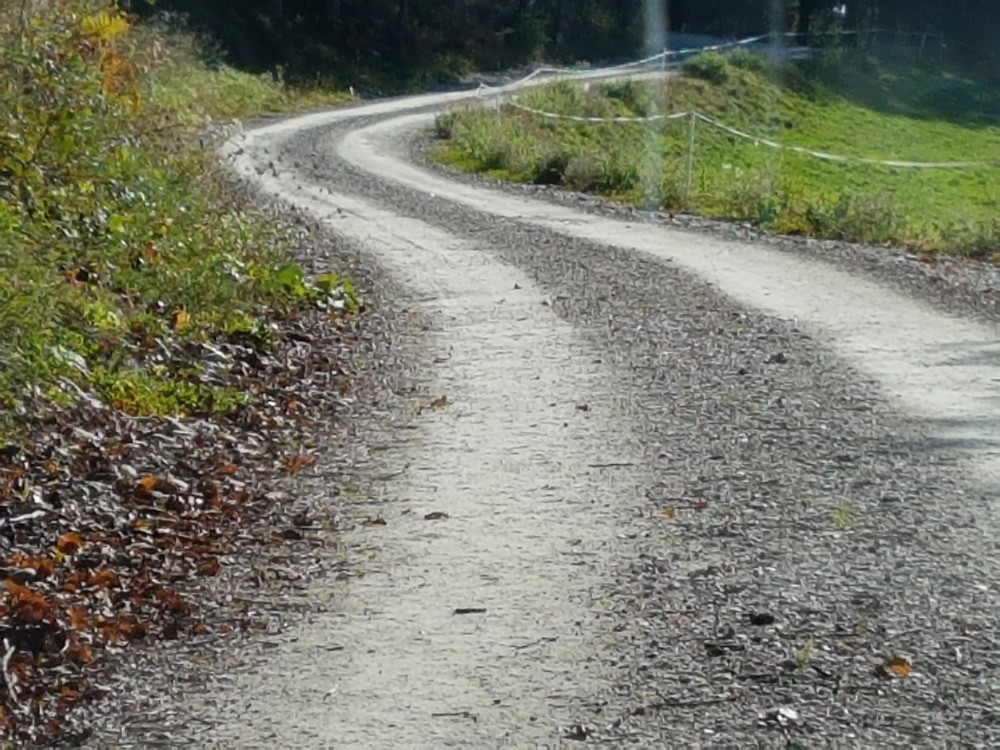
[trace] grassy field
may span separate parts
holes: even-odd
[[[181,354],[186,346],[237,332],[267,335],[262,320],[339,285],[331,275],[320,286],[307,280],[286,254],[295,237],[240,197],[216,167],[212,150],[201,134],[212,118],[244,117],[336,103],[342,95],[290,90],[275,80],[204,65],[194,38],[148,26],[134,27],[109,4],[95,0],[72,0],[34,11],[4,6],[0,11],[0,109],[5,117],[0,143],[0,435],[16,431],[20,416],[45,404],[58,405],[88,393],[136,414],[169,414],[230,409],[245,396],[203,383],[196,364]]]
[[[833,163],[737,138],[701,121],[692,130],[690,119],[649,123],[577,123],[543,118],[508,105],[500,113],[474,108],[452,111],[438,118],[435,157],[445,164],[510,180],[554,184],[644,206],[695,212],[709,217],[749,221],[770,231],[994,257],[1000,253],[1000,165],[963,169],[908,169],[852,163]],[[526,107],[564,115],[644,117],[655,113],[695,111],[757,137],[834,154],[880,160],[1000,162],[1000,93],[946,69],[919,68],[906,61],[827,52],[817,61],[768,72],[761,58],[741,51],[728,56],[705,54],[687,61],[679,75],[660,83],[622,82],[586,86],[565,82],[520,94],[516,102]]]

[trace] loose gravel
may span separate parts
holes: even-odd
[[[1000,664],[996,616],[1000,573],[991,505],[996,501],[968,482],[961,460],[944,446],[929,446],[917,425],[885,404],[874,385],[792,324],[740,308],[674,266],[621,250],[594,245],[462,208],[375,178],[329,158],[337,130],[317,130],[293,139],[282,159],[312,182],[336,186],[479,243],[495,256],[527,273],[549,296],[552,309],[589,339],[615,374],[629,418],[621,427],[640,436],[656,476],[641,496],[616,500],[624,528],[595,615],[616,638],[617,648],[584,656],[579,670],[627,671],[627,677],[595,693],[579,695],[579,722],[562,729],[564,737],[606,745],[683,746],[991,747],[1000,739],[996,694]],[[914,291],[957,281],[930,282],[909,263],[877,263],[877,277]],[[849,264],[869,251],[848,248],[837,262]],[[832,244],[821,249],[829,259],[838,251]]]

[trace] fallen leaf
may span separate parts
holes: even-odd
[[[676,510],[672,507],[665,507],[660,509],[660,513],[664,518],[673,519],[676,515]]]
[[[218,574],[221,566],[218,558],[213,557],[209,560],[199,565],[197,571],[200,576],[211,577]]]
[[[62,553],[68,555],[76,553],[83,545],[83,539],[78,533],[70,532],[59,537],[56,544],[56,548]]]
[[[423,520],[442,520],[447,519],[451,516],[445,512],[437,511],[426,513]]]
[[[92,575],[88,581],[88,585],[110,588],[116,585],[119,581],[118,576],[112,569],[104,569]]]
[[[129,619],[123,619],[118,622],[118,633],[120,637],[126,640],[136,640],[144,637],[148,629],[148,625]]]
[[[911,666],[907,660],[902,658],[897,657],[887,660],[875,670],[880,671],[884,676],[891,677],[905,678],[911,673]]]
[[[283,466],[286,472],[290,474],[296,473],[306,467],[313,465],[316,460],[314,456],[306,454],[300,454],[289,458],[284,461]]]
[[[172,320],[172,325],[174,329],[185,327],[190,321],[190,315],[185,309],[179,309],[173,313]]]
[[[430,405],[433,408],[438,409],[446,407],[449,403],[447,396],[443,395],[433,400]]]
[[[140,492],[147,493],[152,492],[155,488],[157,484],[157,479],[151,475],[147,475],[138,480],[137,484],[137,488]]]
[[[5,584],[15,605],[14,609],[21,619],[31,622],[41,622],[51,610],[49,603],[41,596],[37,594],[27,587],[16,583],[8,579]]]
[[[78,664],[89,664],[93,659],[92,649],[86,644],[73,639],[67,649],[67,653],[70,658]]]
[[[85,606],[75,606],[70,609],[68,613],[69,624],[73,629],[80,630],[84,629],[88,622],[88,612]]]

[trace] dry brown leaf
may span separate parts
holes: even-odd
[[[669,519],[673,519],[677,513],[673,507],[664,507],[660,509],[660,514],[664,517]]]
[[[285,471],[290,474],[296,473],[302,469],[315,463],[315,457],[307,454],[300,454],[286,459],[283,464]]]
[[[35,557],[19,554],[14,554],[6,560],[6,564],[11,567],[34,569],[39,577],[49,577],[54,571],[55,561],[50,557]]]
[[[130,619],[123,619],[118,621],[118,633],[120,637],[129,640],[135,640],[144,637],[148,629],[148,624],[137,622]]]
[[[155,597],[160,601],[171,611],[177,613],[184,612],[187,608],[179,593],[173,590],[161,587],[155,590]]]
[[[200,576],[211,577],[218,574],[221,566],[218,558],[213,558],[199,565],[197,571]]]
[[[448,399],[446,395],[443,395],[433,400],[430,405],[433,408],[438,409],[446,407],[449,403]]]

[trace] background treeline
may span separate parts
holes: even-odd
[[[361,84],[390,80],[417,84],[456,77],[471,70],[504,69],[542,59],[558,61],[606,61],[639,55],[648,50],[648,19],[665,18],[670,32],[738,36],[776,30],[801,32],[837,29],[864,31],[876,28],[942,35],[949,56],[988,75],[1000,75],[1000,53],[994,41],[1000,37],[1000,14],[996,0],[708,0],[211,0],[133,0],[125,4],[144,16],[164,11],[185,14],[191,23],[220,41],[226,61],[249,70],[283,70],[295,78],[328,77],[339,83]]]

